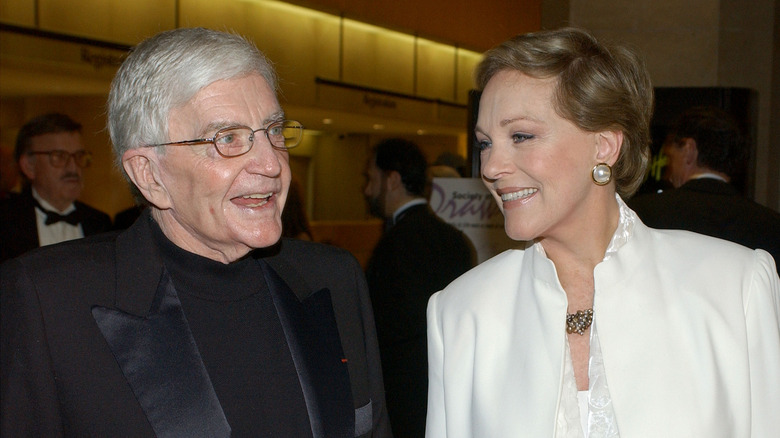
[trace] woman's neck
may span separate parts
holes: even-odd
[[[572,219],[570,226],[553,236],[546,236],[539,240],[548,257],[555,264],[559,277],[568,273],[578,276],[584,273],[591,275],[595,266],[603,260],[606,251],[618,225],[620,218],[619,205],[612,194],[609,201],[591,203],[582,217]]]

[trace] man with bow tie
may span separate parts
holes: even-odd
[[[3,201],[0,207],[0,262],[17,256],[34,248],[79,238],[109,230],[112,223],[108,215],[77,200],[83,188],[83,169],[91,164],[91,155],[83,146],[81,135],[81,125],[65,114],[51,113],[39,116],[27,122],[20,130],[16,141],[15,158],[25,179],[24,188],[20,194]]]

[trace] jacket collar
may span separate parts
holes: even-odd
[[[148,210],[131,227],[117,237],[117,283],[115,309],[94,307],[93,316],[158,436],[229,436],[230,430],[184,315],[172,281],[165,269],[150,228],[150,214]],[[328,289],[314,290],[306,283],[303,275],[279,257],[269,257],[279,250],[278,245],[258,256],[295,364],[315,438],[334,437],[353,437],[355,432],[355,414],[350,381]]]
[[[166,274],[155,291],[153,303],[146,316],[140,317],[117,310],[97,306],[92,309],[93,316],[131,388],[158,437],[192,436],[229,437],[231,430],[212,385],[183,312],[171,278]]]
[[[288,343],[304,395],[314,437],[353,437],[355,432],[355,414],[346,359],[343,352],[329,290],[323,289],[309,295],[301,301],[274,269],[266,261],[261,261],[265,276]]]
[[[135,316],[143,317],[149,314],[155,295],[163,280],[163,264],[161,256],[153,238],[150,209],[147,208],[130,228],[118,235],[116,242],[116,304],[117,309]]]

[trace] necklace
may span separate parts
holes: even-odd
[[[567,333],[576,333],[582,336],[587,329],[591,326],[593,317],[593,310],[591,307],[590,309],[580,310],[572,314],[567,313],[566,320],[566,329]]]

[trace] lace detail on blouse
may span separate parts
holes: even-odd
[[[619,438],[619,433],[608,385],[597,330],[598,313],[595,313],[590,335],[589,381],[587,430],[583,431],[579,406],[578,395],[571,356],[567,336],[566,345],[563,382],[560,406],[556,418],[556,429],[555,438],[573,438],[577,437],[596,438]],[[604,262],[613,256],[631,237],[636,220],[633,214],[622,199],[616,194],[616,199],[619,205],[620,213],[619,223],[605,253]]]
[[[584,438],[583,431],[581,425],[581,418],[576,380],[574,374],[573,363],[570,352],[568,337],[566,337],[566,343],[565,348],[563,385],[560,404],[556,417],[556,429],[555,438]]]
[[[612,438],[619,437],[619,433],[606,377],[603,360],[597,333],[597,324],[594,323],[591,328],[589,368],[589,401],[588,424],[588,431],[586,435],[589,438]]]

